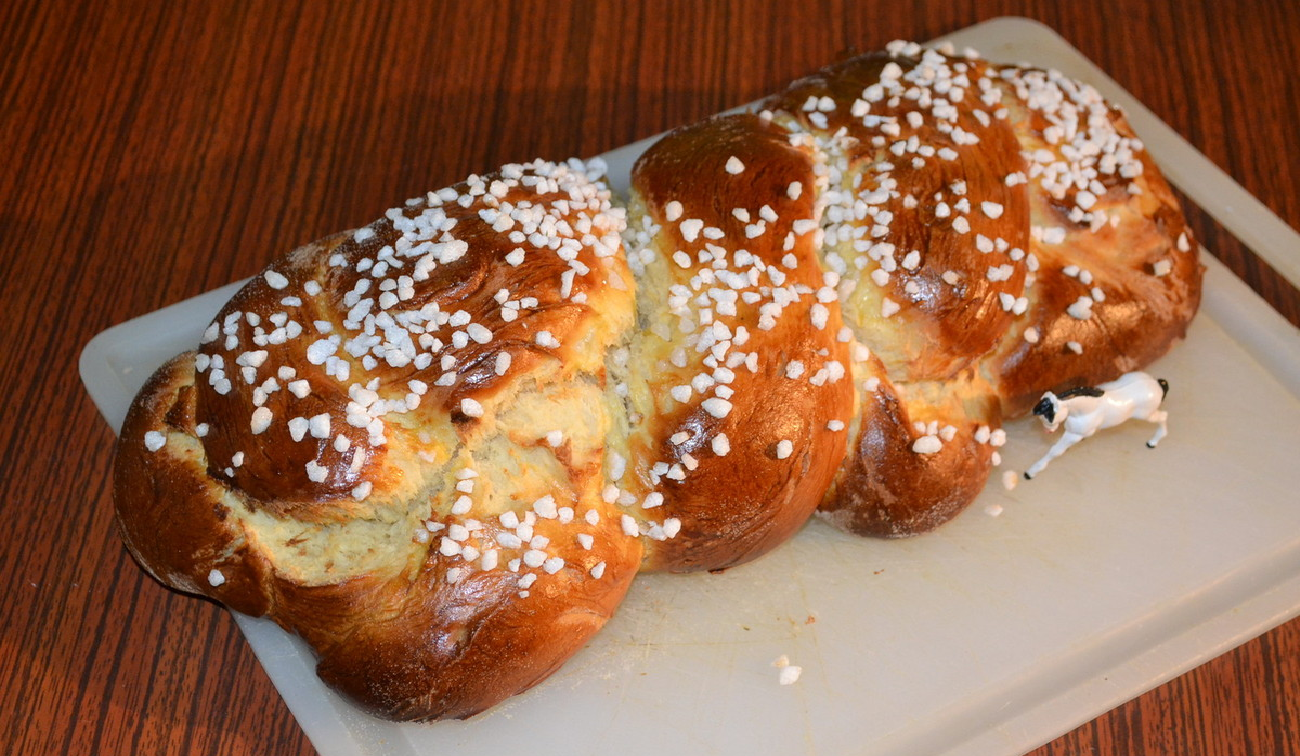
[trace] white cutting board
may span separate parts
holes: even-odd
[[[1208,274],[1203,308],[1185,343],[1149,371],[1169,379],[1170,435],[1155,452],[1143,446],[1151,427],[1137,422],[1084,442],[1033,481],[1006,492],[995,477],[972,509],[934,534],[900,542],[854,538],[814,521],[789,544],[759,561],[719,574],[643,576],[606,629],[551,679],[473,721],[402,726],[371,719],[323,688],[304,645],[268,622],[235,615],[256,654],[317,749],[325,756],[365,754],[664,754],[1020,754],[1300,613],[1300,335],[1204,251]],[[1173,181],[1293,281],[1300,280],[1300,238],[1046,27],[1021,19],[998,19],[948,37],[1000,61],[1030,61],[1090,81],[1129,110],[1136,129]],[[86,346],[81,362],[82,379],[107,420],[117,428],[138,386],[165,358],[191,347],[237,283],[107,330]],[[1034,424],[1012,425],[1003,469],[1023,470],[1050,442]],[[647,140],[607,155],[617,188]],[[772,661],[783,654],[805,671],[797,683],[781,687]]]

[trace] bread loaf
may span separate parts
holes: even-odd
[[[115,471],[116,515],[125,543],[144,568],[168,586],[212,597],[243,613],[268,616],[313,646],[322,679],[380,717],[409,720],[470,716],[543,680],[605,623],[639,570],[716,570],[752,560],[791,537],[815,510],[850,531],[892,536],[923,532],[951,518],[977,495],[996,460],[1001,420],[1023,412],[1043,390],[1111,379],[1161,356],[1181,334],[1197,308],[1201,271],[1176,201],[1119,112],[1088,87],[1051,72],[999,66],[896,42],[886,53],[848,59],[798,82],[746,114],[712,118],[667,134],[638,160],[628,198],[612,197],[597,161],[512,165],[410,201],[369,225],[307,245],[272,263],[223,307],[195,349],[166,363],[139,393],[122,428]]]

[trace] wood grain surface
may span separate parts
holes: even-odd
[[[1300,44],[1300,3],[1135,0],[1072,2],[609,2],[126,2],[97,0],[12,0],[0,6],[0,391],[6,401],[0,445],[0,754],[308,754],[313,750],[223,609],[164,590],[133,565],[112,528],[110,477],[113,435],[79,384],[76,359],[85,342],[107,327],[256,272],[272,257],[302,242],[366,222],[399,200],[508,161],[592,155],[761,96],[849,49],[874,49],[895,38],[928,39],[998,15],[1033,16],[1055,29],[1292,226],[1300,226]],[[1300,754],[1300,620],[1294,620],[1040,748],[1035,754]],[[1200,239],[1295,325],[1300,325],[1300,295],[1202,214],[1191,212]]]

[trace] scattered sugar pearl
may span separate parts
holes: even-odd
[[[725,433],[718,433],[711,442],[711,450],[718,456],[725,456],[729,453],[730,449],[729,439]]]
[[[928,434],[919,437],[915,440],[912,446],[913,452],[920,454],[932,454],[941,451],[942,447],[942,441],[935,435]]]
[[[810,318],[813,325],[816,329],[821,330],[825,328],[829,319],[829,309],[820,303],[814,303],[810,309]]]
[[[273,270],[267,270],[263,275],[265,281],[272,289],[281,290],[288,286],[288,279],[283,275]]]
[[[469,417],[478,418],[483,416],[483,407],[479,402],[471,398],[466,397],[461,400],[460,409],[462,413]]]
[[[147,431],[144,436],[144,444],[146,449],[151,452],[155,452],[162,448],[166,443],[166,435],[157,431]]]
[[[624,513],[621,517],[621,526],[623,534],[634,538],[640,534],[639,528],[634,518]]]
[[[745,169],[744,163],[735,156],[728,157],[726,164],[726,170],[729,174],[736,175],[742,173]]]
[[[207,579],[210,586],[214,587],[218,587],[225,583],[226,579],[223,573],[218,569],[212,569],[208,574]]]
[[[679,202],[674,200],[664,204],[664,216],[666,221],[670,222],[674,222],[680,218],[683,212],[683,205]]]
[[[797,235],[801,236],[818,229],[818,223],[815,219],[805,218],[796,220],[791,225],[792,231]]]
[[[319,439],[324,439],[329,437],[330,433],[330,415],[327,413],[321,413],[310,418],[308,424],[308,430],[312,437]]]
[[[717,397],[711,397],[702,401],[701,406],[707,413],[716,418],[721,419],[727,417],[732,408],[732,404],[727,400]]]
[[[558,510],[556,501],[552,495],[546,495],[533,502],[532,506],[532,510],[539,517],[546,519],[554,519],[558,517]]]
[[[288,421],[287,426],[292,439],[296,442],[301,441],[305,436],[309,428],[309,421],[303,417],[295,417]]]
[[[1004,488],[1009,491],[1014,489],[1018,485],[1019,477],[1015,471],[1008,470],[1003,472],[1001,481]]]
[[[984,512],[991,517],[996,517],[1001,515],[1003,511],[1003,507],[1001,505],[994,503],[989,503],[984,508]]]
[[[1093,301],[1091,297],[1085,296],[1080,296],[1076,301],[1067,307],[1067,313],[1073,318],[1081,320],[1086,320],[1091,318]]]
[[[802,674],[802,667],[791,664],[789,659],[786,655],[782,655],[772,662],[772,666],[779,670],[779,683],[782,685],[790,685],[796,682]]]
[[[318,483],[323,482],[328,476],[328,468],[319,464],[313,460],[306,463],[305,468],[308,479],[313,482]]]
[[[1000,218],[1004,211],[1003,205],[993,202],[985,201],[981,203],[981,208],[985,215],[993,219]]]
[[[777,459],[785,459],[791,456],[793,449],[793,444],[790,440],[784,439],[777,442],[775,454]]]

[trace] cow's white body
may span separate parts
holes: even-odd
[[[1064,425],[1064,434],[1045,455],[1024,473],[1028,480],[1041,472],[1050,462],[1075,444],[1100,430],[1118,425],[1133,417],[1157,424],[1155,435],[1147,442],[1147,446],[1154,448],[1167,433],[1167,412],[1160,409],[1168,385],[1143,372],[1130,372],[1115,380],[1095,387],[1102,392],[1100,396],[1077,395],[1063,399],[1050,392],[1045,394],[1034,412],[1051,432]]]

